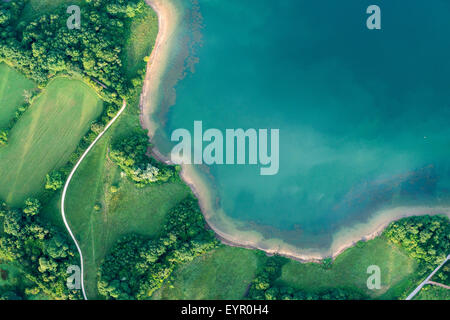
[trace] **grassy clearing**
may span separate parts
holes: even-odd
[[[15,113],[20,106],[24,103],[24,98],[23,94],[25,90],[31,90],[36,87],[33,81],[29,80],[9,66],[2,63],[0,66],[0,129],[8,127],[9,122],[15,117]]]
[[[254,278],[258,270],[262,265],[266,258],[262,252],[240,248],[230,247],[223,245],[213,251],[203,256],[198,257],[191,262],[183,265],[175,271],[171,278],[172,280],[168,282],[157,292],[153,295],[152,299],[223,299],[227,300],[236,299],[242,299],[245,295],[252,279]]]
[[[298,289],[314,292],[331,287],[347,287],[358,288],[368,295],[372,298],[393,299],[398,298],[405,290],[414,286],[414,282],[411,277],[417,268],[416,262],[410,258],[399,248],[389,243],[382,236],[375,239],[349,249],[345,251],[337,257],[330,269],[324,269],[320,264],[309,263],[303,264],[298,262],[292,261],[283,266],[282,275],[278,281],[282,284],[290,285]],[[367,274],[367,268],[371,265],[376,265],[380,267],[381,273],[381,284],[382,288],[378,290],[369,290],[366,285],[369,274]]]
[[[330,269],[324,269],[321,265],[314,263],[300,263],[292,260],[283,266],[281,277],[275,282],[279,284],[310,292],[318,292],[322,290],[337,287],[358,288],[372,298],[377,299],[395,299],[402,295],[406,290],[415,286],[415,282],[413,278],[417,266],[415,261],[407,257],[402,250],[380,237],[355,247],[351,248],[339,255]],[[165,284],[162,289],[154,294],[153,299],[243,299],[250,283],[266,259],[264,253],[253,250],[249,250],[233,247],[221,246],[220,248],[183,266],[175,271],[170,281]],[[366,268],[370,265],[378,265],[381,270],[382,289],[378,290],[368,290],[366,284],[368,276]]]
[[[150,185],[144,188],[138,188],[126,177],[122,177],[119,168],[108,159],[108,149],[110,141],[110,136],[102,140],[86,158],[75,175],[68,190],[66,210],[71,227],[79,241],[85,261],[86,276],[85,281],[86,289],[89,297],[93,298],[97,297],[97,271],[106,254],[116,241],[126,234],[135,233],[153,237],[158,235],[166,214],[171,208],[188,195],[190,191],[182,182],[174,182]],[[116,188],[117,192],[112,192],[112,187]]]
[[[143,58],[150,56],[152,50],[158,33],[158,19],[156,14],[150,7],[146,7],[143,13],[138,17],[134,18],[130,26],[130,35],[127,41],[124,54],[124,66],[126,74],[130,78],[136,77],[138,70],[145,68],[146,62]]]
[[[100,115],[102,108],[102,103],[94,91],[81,81],[64,78],[57,78],[50,82],[41,95],[37,97],[29,108],[10,132],[8,145],[0,149],[0,175],[2,179],[0,186],[0,198],[6,201],[10,206],[20,206],[27,197],[37,195],[42,189],[45,182],[45,175],[51,171],[65,164],[81,139],[89,129],[90,122]]]
[[[150,237],[158,237],[167,212],[189,194],[190,190],[181,180],[173,182],[149,185],[143,188],[138,188],[126,177],[121,175],[121,170],[107,157],[112,140],[119,140],[141,129],[138,114],[137,101],[132,101],[120,118],[102,138],[85,159],[74,176],[67,194],[66,213],[71,227],[80,244],[85,262],[85,285],[89,298],[98,298],[97,287],[97,271],[102,261],[110,249],[122,236],[132,233],[136,233]],[[61,225],[60,212],[60,195],[56,195],[46,207],[43,214],[53,223]]]
[[[448,289],[433,285],[425,285],[420,291],[414,298],[414,300],[450,300],[450,290]]]

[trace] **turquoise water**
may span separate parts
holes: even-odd
[[[266,238],[275,237],[295,246],[315,248],[329,247],[334,234],[342,227],[365,221],[379,210],[401,206],[445,206],[449,204],[450,176],[450,40],[450,0],[415,1],[393,0],[375,2],[381,7],[382,30],[367,30],[366,25],[366,9],[373,1],[356,0],[338,1],[333,0],[317,1],[290,0],[270,1],[248,0],[199,0],[198,5],[203,20],[202,41],[195,54],[198,59],[194,72],[189,72],[176,86],[176,102],[163,117],[163,132],[158,132],[156,146],[166,153],[170,149],[161,141],[178,127],[193,130],[194,120],[202,120],[204,129],[255,128],[280,129],[280,169],[276,176],[260,176],[258,166],[240,165],[214,165],[206,168],[199,166],[197,171],[209,173],[205,176],[214,192],[214,204],[237,222],[241,230],[256,230]],[[161,105],[160,110],[167,110],[167,105]]]

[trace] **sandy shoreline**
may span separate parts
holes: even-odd
[[[148,62],[147,61],[146,73],[143,85],[143,89],[140,98],[140,122],[142,127],[150,131],[154,132],[155,128],[152,128],[152,124],[150,120],[151,108],[146,108],[145,103],[153,90],[151,85],[150,78],[156,73],[154,71],[158,64],[158,59],[161,55],[160,50],[162,44],[166,36],[167,32],[165,27],[167,18],[164,14],[164,7],[158,1],[152,0],[146,0],[147,5],[148,5],[157,13],[158,19],[158,32],[156,41]]]
[[[167,65],[167,58],[169,54],[170,46],[170,41],[174,34],[179,18],[175,7],[170,1],[158,0],[146,0],[146,3],[157,13],[158,19],[158,35],[147,65],[143,88],[140,99],[140,106],[141,112],[140,116],[141,126],[149,131],[149,136],[152,137],[157,129],[155,123],[151,121],[151,117],[157,106],[159,94],[160,84]]]
[[[317,262],[327,257],[335,257],[360,240],[370,240],[381,234],[390,222],[409,216],[444,214],[450,217],[450,208],[446,207],[435,208],[421,207],[402,207],[381,211],[375,214],[366,222],[343,228],[334,235],[330,249],[320,251],[300,248],[292,246],[280,239],[265,239],[256,232],[238,230],[234,221],[222,212],[218,212],[214,209],[209,196],[210,189],[192,167],[182,166],[181,177],[199,200],[200,207],[208,225],[222,242],[228,245],[262,250],[269,254],[278,254],[302,262]],[[147,4],[151,6],[158,16],[159,30],[155,46],[148,63],[140,104],[141,112],[140,119],[142,127],[148,131],[151,142],[159,125],[152,120],[152,116],[156,111],[160,101],[160,94],[167,94],[167,91],[162,90],[162,80],[168,66],[168,58],[171,51],[171,43],[177,30],[177,26],[180,22],[180,15],[174,3],[167,0],[146,0]],[[161,154],[156,147],[152,147],[152,156],[165,163],[170,163],[170,160]]]

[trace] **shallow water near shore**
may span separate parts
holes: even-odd
[[[198,193],[207,220],[219,235],[234,242],[298,257],[319,257],[336,253],[342,246],[378,231],[389,221],[409,214],[448,213],[450,182],[450,83],[448,79],[450,72],[450,22],[446,15],[450,10],[450,3],[446,1],[380,1],[382,30],[368,30],[366,26],[366,9],[372,2],[356,0],[338,2],[329,0],[320,2],[297,0],[271,1],[241,0],[210,0],[188,1],[171,0],[181,18],[170,41],[171,52],[168,56],[154,102],[152,142],[163,155],[168,155],[172,146],[167,138],[177,127],[193,131],[193,122],[201,119],[204,128],[233,129],[237,128],[280,129],[280,169],[276,176],[260,176],[259,166],[237,165],[185,166],[183,175]]]

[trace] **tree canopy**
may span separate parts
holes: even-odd
[[[450,252],[450,227],[449,218],[445,216],[433,216],[425,215],[423,216],[415,216],[392,222],[384,232],[384,236],[388,238],[391,242],[401,246],[409,255],[428,269],[431,269],[444,260]]]
[[[158,289],[171,274],[175,267],[180,264],[189,261],[215,247],[218,243],[212,232],[205,229],[205,222],[194,197],[188,197],[169,212],[162,234],[158,239],[147,239],[135,234],[126,236],[117,243],[105,259],[100,268],[98,285],[99,293],[109,299],[147,299]]]
[[[86,0],[86,4],[81,7],[81,29],[69,29],[65,23],[69,17],[66,11],[67,6],[62,6],[53,13],[43,15],[28,23],[20,22],[20,15],[26,3],[26,0],[18,0],[13,2],[0,1],[0,60],[5,60],[38,83],[43,84],[57,74],[79,74],[102,94],[103,99],[120,104],[122,99],[130,96],[134,90],[133,79],[127,79],[122,68],[122,57],[125,44],[123,40],[126,36],[126,23],[144,8],[145,4],[144,0]]]
[[[0,236],[0,260],[10,262],[22,270],[26,278],[36,285],[33,290],[35,293],[41,291],[51,298],[58,299],[77,299],[81,298],[79,291],[69,290],[66,285],[67,273],[67,268],[71,265],[78,265],[79,261],[72,244],[68,243],[66,237],[56,229],[43,222],[39,217],[40,205],[39,200],[30,198],[26,200],[25,206],[20,210],[8,208],[5,203],[0,204],[0,219],[3,232]],[[1,297],[11,297],[12,292],[8,292]]]

